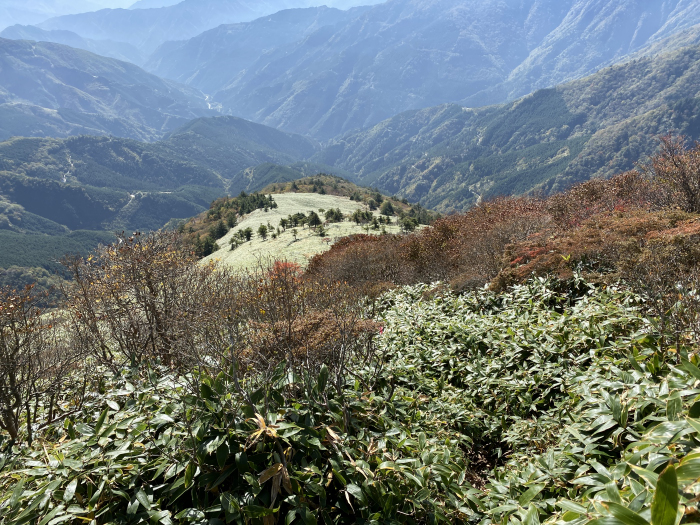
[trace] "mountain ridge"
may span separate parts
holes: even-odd
[[[140,66],[145,62],[146,56],[133,46],[128,43],[105,40],[96,40],[86,39],[74,32],[61,30],[47,31],[35,26],[18,24],[6,28],[0,32],[0,38],[16,40],[30,40],[40,42],[52,42],[87,51],[99,55],[123,61],[127,61]]]
[[[332,141],[310,160],[333,165],[357,174],[356,183],[375,186],[382,190],[444,212],[464,209],[485,197],[530,192],[537,188],[547,192],[561,191],[573,184],[594,177],[606,177],[635,167],[633,163],[656,151],[658,136],[670,132],[683,133],[692,138],[700,138],[700,121],[696,116],[700,108],[700,87],[696,80],[700,70],[700,46],[693,46],[653,57],[644,58],[607,68],[589,77],[537,92],[507,104],[473,109],[451,104],[402,113],[367,130],[348,134]]]
[[[60,44],[0,38],[0,112],[12,117],[0,123],[4,131],[0,139],[15,135],[42,136],[53,134],[66,136],[74,133],[75,129],[93,131],[97,134],[111,134],[151,141],[194,118],[218,114],[210,109],[205,96],[196,89],[157,77],[130,63],[108,58]]]
[[[105,9],[89,13],[61,16],[47,20],[37,25],[46,30],[67,30],[75,32],[86,38],[101,40],[112,40],[130,43],[144,52],[151,53],[161,44],[170,40],[192,38],[205,31],[224,24],[252,21],[257,18],[270,15],[284,9],[317,5],[340,3],[311,0],[258,0],[254,3],[243,0],[184,0],[172,5],[143,9]],[[361,3],[346,0],[347,7]],[[370,4],[377,0],[370,0]]]
[[[477,3],[460,0],[388,0],[337,27],[322,27],[294,42],[266,49],[253,64],[228,69],[210,58],[225,46],[226,37],[205,39],[169,48],[171,64],[178,63],[178,53],[191,54],[194,47],[206,60],[189,67],[176,78],[195,85],[208,76],[219,76],[218,83],[206,87],[220,90],[211,96],[223,107],[224,112],[325,141],[353,130],[364,129],[406,110],[419,109],[445,103],[457,103],[471,107],[505,102],[540,88],[575,79],[700,23],[700,0],[649,1],[633,0],[536,0],[531,3],[490,1]],[[173,73],[161,68],[160,73],[171,77]]]

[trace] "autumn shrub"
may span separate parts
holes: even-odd
[[[594,179],[578,184],[564,192],[550,196],[546,200],[546,211],[552,218],[559,232],[577,228],[586,220],[597,215],[614,212],[643,211],[656,211],[668,207],[668,199],[664,187],[653,180],[640,171],[630,171],[615,176],[609,179]]]
[[[554,274],[561,278],[570,278],[576,270],[583,272],[590,279],[612,282],[628,276],[627,269],[647,241],[648,237],[658,232],[674,228],[684,221],[690,220],[691,216],[677,210],[669,210],[653,212],[644,210],[632,210],[600,213],[582,221],[578,226],[567,229],[546,229],[531,236],[524,241],[510,245],[505,249],[503,256],[503,269],[490,284],[495,289],[503,289],[511,284],[524,281],[534,275],[539,276]]]
[[[650,314],[659,325],[660,332],[666,335],[661,339],[661,344],[674,350],[678,356],[682,345],[697,345],[700,341],[700,297],[697,293],[700,289],[700,225],[695,218],[680,221],[675,227],[650,232],[641,242],[629,242],[620,257],[621,277],[631,284],[647,298],[646,306]]]
[[[312,259],[306,274],[345,282],[362,289],[365,294],[376,296],[392,286],[442,280],[452,281],[456,288],[464,289],[482,286],[497,274],[501,267],[503,250],[509,244],[522,239],[541,228],[550,220],[543,212],[542,200],[527,198],[504,198],[485,203],[463,214],[439,219],[430,226],[410,235],[390,236],[355,235],[335,243],[331,250]]]
[[[59,410],[66,384],[72,379],[70,373],[82,357],[81,353],[70,341],[61,317],[55,313],[45,312],[41,305],[46,303],[47,293],[36,293],[30,285],[21,290],[0,287],[0,428],[4,429],[12,439],[17,440],[23,427],[25,437],[31,442],[37,421],[52,422]]]
[[[663,189],[667,204],[691,213],[700,213],[700,143],[696,143],[693,147],[688,147],[686,138],[682,136],[666,135],[660,139],[660,151],[647,162],[641,165],[641,171],[650,179],[657,183]]]
[[[312,258],[305,272],[309,279],[319,279],[331,282],[341,282],[350,286],[362,295],[376,297],[382,292],[394,285],[412,282],[412,267],[401,258],[403,249],[401,236],[380,236],[357,234],[340,239],[333,244],[330,250]]]
[[[189,327],[217,322],[210,309],[214,295],[215,270],[212,265],[197,265],[193,255],[183,249],[182,236],[173,232],[161,232],[147,235],[119,236],[117,243],[97,249],[94,254],[86,258],[77,257],[66,259],[65,264],[73,278],[65,290],[66,304],[78,341],[100,363],[118,370],[125,365],[135,366],[157,361],[170,366],[185,365],[192,348],[185,348],[192,339]]]
[[[429,282],[437,280],[451,280],[457,289],[462,289],[482,286],[498,273],[501,268],[503,250],[507,245],[526,238],[546,225],[550,218],[543,212],[543,202],[539,199],[523,197],[519,198],[502,198],[485,202],[463,214],[449,217],[436,221],[432,227],[424,229],[405,243],[405,259],[416,268],[416,282]]]

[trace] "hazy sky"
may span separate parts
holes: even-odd
[[[96,3],[106,8],[124,8],[128,7],[136,2],[136,0],[92,0]]]

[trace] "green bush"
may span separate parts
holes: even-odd
[[[700,473],[700,371],[694,349],[681,346],[678,355],[660,350],[656,325],[642,314],[644,299],[621,287],[596,288],[584,281],[561,282],[539,279],[498,294],[482,290],[460,297],[424,284],[385,294],[377,306],[383,327],[373,359],[349,358],[345,374],[321,366],[319,375],[293,373],[281,362],[270,376],[234,369],[214,377],[203,374],[176,376],[159,369],[125,371],[122,376],[104,378],[101,390],[81,411],[47,427],[31,448],[5,443],[0,458],[0,523],[283,523],[469,523],[639,525],[668,525],[696,521]]]

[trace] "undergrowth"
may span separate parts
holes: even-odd
[[[700,473],[700,370],[694,348],[680,344],[676,353],[666,350],[657,326],[645,317],[645,299],[623,287],[593,285],[579,278],[564,282],[540,278],[498,293],[481,290],[458,296],[438,286],[418,285],[382,295],[376,320],[384,325],[371,359],[351,358],[339,389],[326,365],[317,373],[296,373],[281,363],[273,373],[262,378],[247,370],[231,370],[212,377],[201,371],[183,375],[154,365],[103,376],[101,389],[86,402],[81,411],[43,429],[31,445],[4,441],[0,458],[0,523],[51,525],[61,523],[199,523],[506,523],[532,525],[539,523],[665,525],[696,521]]]

